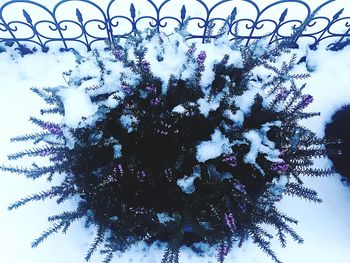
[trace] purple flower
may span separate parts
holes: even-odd
[[[114,51],[113,49],[113,53],[114,57],[118,60],[121,60],[123,56],[123,51],[120,49],[115,49]]]
[[[245,186],[242,184],[241,184],[238,180],[234,182],[234,188],[239,191],[243,193],[243,194],[247,194],[246,189],[245,191]]]
[[[203,72],[205,70],[205,66],[204,63],[207,56],[205,51],[201,51],[197,57],[198,70],[201,72]]]
[[[220,244],[217,249],[217,257],[219,262],[223,262],[225,257],[225,255],[226,257],[229,251],[229,248],[224,244]]]
[[[150,63],[146,61],[142,61],[140,67],[141,65],[141,69],[145,71],[149,71],[150,69]]]
[[[227,255],[229,250],[227,246],[223,245],[221,245],[218,249],[220,252],[226,256]]]
[[[281,172],[285,172],[289,169],[289,165],[283,161],[281,162],[279,162],[272,164],[271,169],[273,171]]]
[[[231,232],[235,232],[234,231],[236,227],[235,222],[235,220],[232,213],[230,212],[231,213],[227,213],[223,216],[225,217],[225,222],[227,226],[230,230]]]
[[[294,108],[293,112],[299,111],[305,108],[310,104],[312,103],[314,99],[313,96],[309,95],[303,95],[301,98],[301,100],[299,102]]]
[[[118,173],[121,177],[124,175],[124,171],[122,166],[123,165],[119,164],[117,166],[113,168],[113,174],[115,177]]]
[[[195,44],[192,44],[190,48],[188,50],[188,54],[193,54],[197,49],[195,46]]]
[[[124,173],[124,172],[123,168],[121,164],[119,164],[118,167],[119,172],[122,177]]]
[[[121,88],[123,91],[124,92],[127,94],[130,94],[131,93],[131,89],[128,85],[122,84]]]
[[[205,51],[201,51],[198,56],[197,58],[197,62],[198,61],[204,62],[207,56]]]
[[[285,153],[286,155],[287,149],[283,149],[280,151],[279,158],[280,158],[284,157]]]
[[[312,95],[303,95],[302,98],[302,103],[304,107],[305,107],[312,103],[314,99]]]
[[[222,161],[232,167],[236,167],[237,166],[237,162],[236,158],[232,155],[228,155],[224,157]]]
[[[161,99],[158,97],[155,98],[150,101],[151,106],[157,106],[161,104]]]
[[[127,110],[131,110],[133,107],[131,104],[127,103],[125,105],[125,109]]]
[[[146,87],[146,91],[151,94],[155,94],[157,90],[156,89],[153,85],[150,85]]]
[[[289,94],[289,92],[284,89],[281,89],[277,95],[276,94],[276,99],[280,101],[281,100],[287,99],[286,98]]]
[[[62,136],[63,134],[63,132],[61,128],[56,124],[52,123],[48,123],[43,126],[43,128],[48,130],[50,133],[58,136]]]

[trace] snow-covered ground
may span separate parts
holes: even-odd
[[[85,230],[82,223],[74,223],[65,236],[60,234],[52,236],[36,249],[30,248],[30,243],[44,230],[51,225],[45,220],[49,216],[74,207],[74,202],[70,201],[59,206],[53,201],[31,203],[15,211],[7,211],[8,205],[22,197],[47,189],[52,184],[46,182],[44,178],[32,181],[22,176],[1,172],[0,180],[0,262],[13,263],[63,263],[82,263],[89,244],[93,238],[93,229]],[[346,263],[350,261],[350,209],[348,203],[350,199],[350,188],[342,185],[338,176],[330,178],[306,179],[307,185],[317,190],[324,202],[320,204],[314,204],[295,198],[284,198],[279,207],[288,214],[298,219],[299,223],[295,228],[305,241],[303,245],[295,244],[291,239],[286,249],[281,249],[277,242],[273,244],[273,248],[284,263]],[[30,87],[41,87],[67,85],[61,73],[75,67],[74,54],[49,52],[49,54],[38,53],[22,57],[7,52],[0,55],[0,164],[8,163],[6,155],[25,148],[24,144],[10,143],[9,138],[32,131],[36,128],[28,122],[29,116],[37,116],[41,108],[45,107],[44,102],[30,91]],[[300,56],[307,53],[307,62],[298,66],[314,70],[307,82],[306,92],[312,94],[315,100],[308,109],[321,112],[321,117],[316,117],[305,122],[308,127],[323,136],[324,126],[336,109],[345,104],[350,103],[350,46],[339,52],[326,51],[322,44],[317,51],[311,51],[304,47],[297,51]],[[251,243],[247,243],[241,248],[234,248],[226,262],[245,263],[269,263],[273,261]],[[126,254],[120,259],[116,258],[113,262],[143,262],[155,263],[160,262],[163,251],[156,248],[146,252],[139,247],[134,251]],[[205,258],[198,258],[182,250],[181,262],[215,262],[215,257]],[[342,7],[350,7],[349,3],[338,1],[334,11]],[[98,254],[91,259],[93,263],[103,261]],[[323,168],[331,164],[325,160],[317,164]],[[324,1],[312,1],[312,5],[319,3]],[[262,4],[261,0],[256,2]]]

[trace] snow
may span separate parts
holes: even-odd
[[[59,206],[53,201],[49,201],[32,203],[16,211],[8,212],[6,207],[14,201],[29,194],[39,192],[48,188],[51,184],[42,179],[32,182],[22,176],[2,173],[0,177],[0,208],[1,212],[0,229],[1,261],[15,263],[42,263],[46,262],[55,263],[82,263],[89,244],[94,240],[93,229],[86,230],[82,222],[73,224],[65,236],[58,234],[51,237],[35,250],[30,247],[31,241],[50,225],[46,220],[48,216],[67,210],[74,209],[74,202],[69,201]],[[290,197],[284,197],[278,206],[283,211],[298,219],[300,223],[294,228],[306,240],[302,246],[290,241],[285,249],[281,249],[276,241],[272,246],[281,260],[286,263],[307,263],[311,262],[324,263],[348,263],[350,256],[350,244],[349,211],[350,189],[341,184],[338,176],[330,178],[309,178],[304,181],[307,186],[317,189],[324,203],[317,205]],[[9,137],[35,130],[35,126],[28,124],[29,115],[38,116],[40,109],[46,105],[36,96],[29,91],[29,87],[62,86],[68,85],[61,74],[75,67],[75,56],[71,53],[38,53],[21,58],[18,54],[11,55],[4,51],[0,56],[0,119],[2,124],[0,131],[0,163],[10,163],[6,158],[7,154],[16,152],[27,145],[10,143]],[[306,92],[313,95],[315,100],[307,109],[311,111],[321,111],[321,116],[304,121],[303,124],[315,131],[321,136],[324,134],[324,125],[329,121],[332,114],[343,105],[350,103],[350,46],[339,52],[327,51],[322,44],[317,51],[307,50],[303,44],[298,52],[308,55],[306,63],[301,63],[296,70],[307,68],[313,71],[307,82]],[[270,259],[250,241],[241,248],[233,248],[226,262],[263,263],[272,263]],[[134,262],[161,262],[164,246],[160,245],[161,250],[155,245],[147,250],[141,242],[136,248],[112,262],[128,262],[132,258]],[[217,131],[210,141],[202,142],[200,153],[197,157],[204,162],[225,152],[224,146],[227,142]],[[87,116],[93,112],[83,92],[76,90],[78,101],[66,101],[71,115],[67,122],[73,125],[78,125],[79,120],[78,116]],[[216,262],[213,254],[205,258],[198,258],[185,248],[181,250],[180,262]],[[331,11],[326,16],[331,16],[342,7],[349,8],[349,3],[335,1],[331,6]],[[256,140],[271,147],[257,132],[247,135],[249,141]],[[210,73],[212,61],[207,60],[204,84],[209,83],[212,78]],[[243,112],[238,112],[234,115],[226,113],[238,125],[242,122]],[[166,79],[171,69],[170,64],[167,71],[161,72],[161,62],[155,70]],[[316,167],[325,168],[330,166],[330,161],[316,161]],[[90,68],[81,68],[93,76],[97,76],[93,63]],[[249,112],[249,106],[254,94],[253,90],[248,102],[241,102],[246,105],[245,112]],[[102,262],[102,257],[96,254],[91,262],[95,263]],[[36,0],[51,7],[56,1]],[[325,1],[317,0],[307,2],[313,7]],[[255,2],[263,7],[271,2],[259,0]],[[114,81],[112,73],[108,81],[111,89]],[[214,56],[217,51],[207,51],[208,58]],[[247,160],[253,161],[256,154],[251,154]],[[24,164],[31,164],[33,160],[24,160]],[[149,7],[145,1],[140,6]],[[224,49],[219,53],[218,57],[225,53]],[[235,54],[232,59],[239,62]],[[101,1],[101,5],[105,5],[107,1]],[[284,183],[282,178],[280,183],[282,188]],[[126,76],[135,77],[127,72]],[[124,8],[129,9],[129,2]],[[131,84],[137,80],[131,79]],[[204,49],[198,46],[198,50]]]
[[[122,145],[118,144],[117,144],[113,146],[114,152],[114,158],[116,158],[116,159],[122,156],[122,151],[121,153],[122,147]]]
[[[165,38],[162,34],[158,37],[158,36],[152,37],[151,44],[145,57],[147,61],[151,61],[151,71],[162,80],[163,84],[162,90],[164,94],[168,86],[166,85],[171,75],[173,75],[179,79],[182,67],[186,59],[185,53],[187,52],[188,48],[188,44],[181,41],[180,35],[174,35],[169,38],[171,39]],[[162,47],[160,46],[160,36],[162,42]]]
[[[117,221],[119,219],[118,216],[115,216],[108,218],[113,221]]]
[[[226,154],[230,153],[230,143],[228,138],[223,135],[219,129],[215,129],[214,133],[211,136],[211,140],[209,141],[203,141],[198,144],[196,148],[197,152],[196,157],[199,162],[204,162],[208,160],[216,158],[225,153]]]
[[[209,116],[209,112],[212,111],[216,110],[220,105],[220,104],[219,100],[214,100],[210,102],[205,98],[199,98],[197,102],[199,106],[200,113],[204,115],[207,118]]]
[[[72,85],[80,86],[82,81],[80,76],[87,76],[85,77],[91,79],[98,78],[100,75],[100,70],[97,66],[95,62],[95,61],[88,59],[84,59],[76,68],[70,75],[70,79],[68,83]],[[97,85],[99,83],[95,83],[91,82],[88,84],[93,85],[93,84]]]
[[[194,181],[196,178],[200,178],[200,170],[197,169],[196,168],[191,176],[185,176],[182,178],[177,180],[177,185],[181,188],[184,193],[188,194],[192,194],[195,190]]]
[[[282,195],[283,192],[285,187],[288,182],[288,180],[287,176],[282,176],[284,175],[280,176],[278,180],[276,179],[274,179],[274,184],[273,189],[270,189],[274,194],[278,196]]]
[[[271,148],[275,148],[275,143],[269,140],[266,135],[268,131],[269,131],[271,126],[274,126],[281,127],[282,123],[281,121],[276,121],[272,123],[265,123],[262,127],[261,129],[264,134],[263,143]]]
[[[257,131],[253,130],[252,130],[245,133],[244,133],[243,137],[247,139],[250,143],[251,144],[250,149],[250,151],[246,154],[244,158],[244,162],[250,164],[255,164],[257,156],[262,145],[262,139],[260,135]]]
[[[213,41],[212,45],[200,44],[197,45],[197,51],[196,55],[198,55],[201,50],[205,50],[206,54],[207,54],[207,58],[205,62],[205,71],[203,72],[201,86],[206,88],[214,79],[214,73],[213,69],[215,64],[221,61],[225,55],[229,55],[228,64],[231,64],[239,68],[243,66],[243,60],[241,54],[241,52],[237,51],[232,51],[230,43],[227,36],[224,36],[219,39],[215,41]]]
[[[167,213],[159,213],[158,212],[157,217],[160,223],[164,224],[171,221],[172,221],[176,220]]]
[[[24,177],[6,173],[1,173],[0,180],[0,190],[1,194],[0,203],[0,231],[1,261],[17,263],[26,262],[47,262],[58,263],[65,262],[74,263],[81,262],[85,255],[87,247],[86,241],[93,240],[89,233],[84,228],[83,224],[73,224],[67,236],[57,235],[37,249],[30,248],[30,243],[51,225],[47,221],[47,217],[68,210],[74,209],[76,203],[71,201],[58,207],[54,200],[48,200],[45,204],[41,202],[35,203],[13,212],[6,210],[9,204],[23,197],[48,189],[57,179],[50,184],[44,178],[33,181],[29,180]],[[41,130],[29,123],[29,116],[39,116],[41,108],[46,106],[44,102],[30,91],[30,87],[44,87],[66,85],[62,73],[75,64],[74,57],[71,53],[53,54],[46,54],[38,53],[32,56],[20,57],[15,55],[14,59],[9,53],[0,53],[0,78],[1,82],[0,93],[0,118],[3,125],[0,131],[0,163],[4,164],[9,162],[6,157],[7,154],[26,149],[28,145],[21,143],[10,143],[9,139],[16,135]],[[23,165],[31,165],[32,159],[23,160]],[[61,251],[67,251],[64,256]],[[58,244],[61,249],[56,249]]]
[[[128,114],[126,114],[120,117],[120,121],[122,125],[126,130],[127,128],[128,133],[132,132],[133,130],[133,124],[137,122],[137,118],[135,116]]]
[[[280,127],[282,122],[276,121],[272,123],[267,123],[263,124],[260,130],[251,130],[243,134],[243,136],[250,145],[250,149],[248,153],[244,157],[244,161],[245,163],[254,165],[261,173],[263,176],[265,173],[261,167],[255,162],[257,158],[259,153],[263,153],[265,156],[265,158],[273,162],[279,162],[284,160],[279,158],[280,152],[278,149],[275,149],[275,144],[267,138],[267,133],[270,129],[271,126],[275,126]]]
[[[64,89],[61,89],[58,94],[62,99],[64,105],[65,111],[65,115],[63,119],[63,123],[72,128],[77,128],[81,122],[82,118],[86,118],[93,115],[97,112],[98,106],[93,104],[92,103],[88,94],[80,89],[76,88],[68,88]],[[79,105],[79,107],[76,106]]]
[[[162,92],[165,93],[167,89],[167,84],[170,77],[173,76],[177,78],[186,79],[193,77],[196,66],[190,62],[189,62],[186,70],[183,66],[186,62],[186,52],[189,50],[191,41],[183,42],[184,37],[178,34],[176,34],[166,37],[162,33],[158,36],[154,36],[151,40],[144,40],[144,44],[147,42],[148,49],[145,58],[150,64],[151,70],[155,75],[161,79],[163,84],[162,88]],[[229,54],[228,63],[232,64],[238,67],[242,67],[243,63],[240,51],[233,51],[230,47],[229,41],[227,36],[225,36],[213,42],[210,45],[206,44],[206,45],[196,42],[196,51],[193,53],[194,59],[199,55],[201,51],[205,50],[207,57],[204,63],[205,67],[201,81],[201,86],[204,88],[208,86],[214,79],[214,74],[213,70],[214,64],[218,63],[223,58],[225,54]],[[203,101],[201,101],[204,113],[202,114],[207,115],[206,111],[208,106],[213,109],[214,105],[205,105]],[[132,55],[130,58],[134,59]]]
[[[305,92],[312,94],[314,98],[314,102],[308,108],[309,111],[321,112],[321,116],[318,118],[313,118],[305,122],[308,126],[313,127],[313,130],[320,136],[324,136],[324,124],[330,121],[332,114],[343,105],[350,103],[349,73],[350,71],[350,46],[346,46],[342,52],[333,52],[331,53],[321,48],[317,51],[309,51],[307,59],[307,65],[314,67],[314,73],[313,71],[310,78],[307,82],[307,86]]]
[[[241,110],[237,110],[234,115],[231,111],[225,109],[224,116],[227,118],[233,121],[235,126],[240,127],[243,125],[244,121],[244,112]]]
[[[257,131],[253,130],[244,133],[243,137],[250,141],[250,148],[249,152],[245,155],[243,159],[245,163],[254,165],[260,172],[263,176],[265,173],[263,169],[256,163],[256,158],[258,157],[258,153],[263,150],[266,150],[267,147],[262,144],[262,140],[261,136]]]
[[[184,113],[185,112],[185,108],[181,105],[178,105],[174,107],[172,111],[173,112],[180,113]]]
[[[245,115],[250,113],[251,112],[251,108],[254,102],[254,99],[256,95],[262,93],[262,91],[256,87],[251,87],[240,96],[235,97],[235,99],[234,100],[236,105]]]

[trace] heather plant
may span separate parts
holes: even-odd
[[[138,242],[149,244],[161,241],[167,244],[162,263],[179,263],[179,250],[185,245],[199,253],[196,244],[203,243],[217,248],[217,260],[222,263],[235,244],[241,245],[250,238],[276,262],[281,262],[270,247],[270,241],[275,234],[283,247],[288,235],[301,244],[303,240],[290,226],[298,222],[279,210],[276,205],[285,194],[320,203],[316,192],[304,186],[303,176],[327,176],[333,171],[313,169],[313,158],[323,158],[326,154],[324,140],[308,129],[298,124],[300,120],[319,115],[304,111],[314,98],[303,92],[305,84],[299,86],[298,82],[307,78],[308,74],[296,74],[293,70],[297,62],[296,55],[290,55],[289,61],[278,63],[280,56],[291,52],[284,45],[266,47],[260,42],[244,47],[221,39],[200,45],[186,40],[181,32],[166,36],[162,34],[143,32],[111,43],[105,52],[94,51],[88,58],[76,53],[77,68],[65,73],[68,87],[32,88],[33,92],[40,96],[50,107],[41,111],[43,115],[59,114],[63,121],[55,123],[32,117],[30,121],[41,128],[42,132],[16,137],[12,141],[32,141],[45,145],[11,155],[9,159],[19,159],[26,156],[50,158],[50,165],[43,167],[36,165],[26,168],[0,166],[0,170],[23,174],[30,178],[63,176],[62,183],[43,192],[26,197],[8,207],[14,209],[32,201],[56,198],[58,203],[79,196],[76,210],[62,213],[48,218],[54,224],[32,243],[34,248],[53,233],[66,230],[75,220],[85,220],[86,227],[97,226],[96,238],[86,256],[88,262],[96,250],[106,254],[105,262],[110,262],[116,252],[123,252]],[[83,97],[89,107],[88,114],[74,122],[70,117],[75,112],[68,101],[73,91]],[[271,225],[276,230],[273,234],[265,230],[264,225]]]

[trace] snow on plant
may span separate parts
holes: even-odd
[[[312,159],[325,156],[324,142],[311,131],[299,125],[298,121],[319,114],[303,112],[313,100],[311,95],[303,94],[304,85],[298,87],[296,80],[305,79],[308,74],[296,74],[292,71],[297,61],[294,55],[279,68],[277,58],[290,51],[282,46],[264,47],[258,42],[248,47],[243,47],[222,38],[206,45],[188,42],[180,31],[169,36],[145,31],[112,43],[106,52],[95,51],[85,58],[76,52],[77,68],[65,73],[68,87],[32,88],[51,108],[41,110],[42,114],[62,114],[62,122],[54,123],[32,117],[30,122],[42,128],[42,132],[16,137],[12,141],[31,141],[45,145],[11,155],[9,159],[18,159],[26,156],[50,158],[51,165],[44,167],[36,165],[26,168],[0,166],[1,170],[24,174],[33,179],[46,175],[51,179],[57,173],[64,177],[63,182],[43,192],[26,197],[11,205],[10,209],[17,208],[31,201],[57,198],[58,203],[76,196],[80,197],[76,210],[49,217],[53,225],[31,244],[35,247],[50,235],[61,230],[65,232],[73,221],[84,218],[87,226],[97,226],[97,235],[86,257],[87,262],[100,245],[108,263],[116,252],[123,252],[136,243],[144,240],[148,245],[161,240],[168,244],[162,263],[179,262],[179,251],[184,245],[193,248],[200,242],[217,248],[217,260],[221,263],[237,241],[239,246],[249,238],[276,261],[280,262],[270,247],[270,239],[274,236],[262,227],[267,224],[274,227],[281,245],[285,246],[287,233],[299,243],[303,240],[290,227],[298,221],[277,210],[276,203],[285,195],[294,195],[316,202],[320,201],[316,192],[303,186],[302,177],[328,175],[333,171],[312,169]]]

